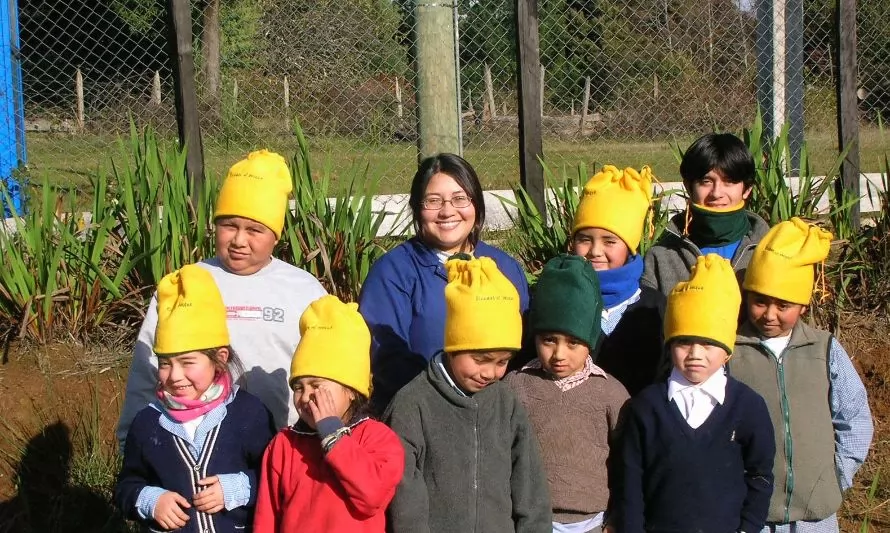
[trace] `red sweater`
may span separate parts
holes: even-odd
[[[385,531],[385,511],[393,496],[404,471],[404,449],[398,436],[387,426],[377,421],[368,419],[353,425],[351,434],[342,436],[326,456],[322,450],[320,440],[315,432],[302,432],[292,427],[280,431],[265,451],[259,483],[254,525],[254,533],[277,533],[303,531],[338,533],[367,532],[381,533]]]

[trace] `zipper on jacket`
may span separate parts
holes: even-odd
[[[785,383],[784,362],[784,357],[777,362],[777,378],[780,391],[780,400],[782,413],[785,448],[785,456],[786,484],[784,498],[784,517],[783,522],[790,522],[790,507],[794,483],[793,456],[793,445],[791,436],[790,415]],[[786,350],[783,350],[783,357]]]
[[[731,265],[734,270],[743,257],[752,249],[756,248],[756,244],[750,244],[736,251],[736,255],[731,262]]]
[[[474,413],[474,457],[472,478],[473,480],[473,491],[476,513],[476,526],[479,522],[479,506],[478,483],[478,466],[479,444],[478,432],[479,418],[479,414],[478,403]]]

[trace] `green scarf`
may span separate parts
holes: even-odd
[[[719,211],[695,204],[691,204],[691,220],[688,226],[688,236],[698,247],[717,247],[740,241],[752,228],[742,201],[737,209]]]

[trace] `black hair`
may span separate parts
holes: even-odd
[[[713,170],[719,171],[728,182],[735,183],[743,182],[746,191],[755,184],[755,162],[750,152],[744,142],[734,135],[727,133],[710,133],[700,137],[688,148],[683,157],[680,166],[680,173],[687,191],[691,191],[693,184],[704,177],[707,173]]]
[[[368,398],[350,387],[347,387],[354,395],[353,399],[347,409],[345,419],[348,421],[346,425],[351,425],[364,418],[376,418],[376,414],[371,403]]]
[[[441,172],[453,178],[457,183],[469,196],[475,208],[475,221],[474,226],[468,237],[468,241],[475,247],[480,238],[485,219],[485,208],[482,187],[475,170],[467,161],[457,155],[449,153],[443,153],[423,159],[412,181],[409,199],[409,205],[411,209],[415,234],[422,239],[420,214],[423,209],[422,204],[429,182],[434,175]]]

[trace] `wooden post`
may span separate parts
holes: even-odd
[[[160,73],[156,70],[153,76],[151,104],[156,107],[161,105],[161,97],[162,99]]]
[[[538,29],[538,9],[537,0],[516,0],[517,72],[518,87],[519,143],[520,177],[522,186],[529,195],[546,222],[547,216],[543,167],[541,161],[543,157],[542,124],[543,96],[543,81],[544,71],[540,64],[540,47]]]
[[[195,202],[201,201],[204,176],[204,161],[195,83],[195,72],[191,12],[190,2],[186,0],[167,0],[166,5],[168,28],[168,40],[174,83],[175,102],[180,145],[187,150],[187,172],[192,184],[192,195]]]
[[[540,93],[539,104],[540,116],[543,117],[544,115],[544,101],[545,97],[544,94],[545,82],[545,78],[546,68],[542,65],[540,69]],[[538,48],[538,54],[540,51]],[[538,60],[540,62],[540,56]]]
[[[399,119],[403,118],[403,105],[402,94],[399,79],[397,76],[395,79],[395,95],[397,106],[397,116]]]
[[[575,102],[573,98],[571,101],[570,116],[575,116]]]
[[[584,92],[581,110],[580,129],[582,133],[586,124],[588,113],[589,108],[590,90],[590,76],[585,77],[585,81]]]
[[[283,89],[284,111],[284,124],[285,130],[290,131],[290,123],[289,84],[288,76],[285,74],[283,82]]]
[[[238,82],[236,77],[233,81],[233,108],[237,108],[238,97],[239,95]]]
[[[860,198],[859,177],[859,131],[857,95],[857,63],[856,0],[837,0],[835,15],[835,25],[838,49],[835,55],[837,62],[836,69],[837,118],[839,151],[849,150],[842,164],[841,171],[841,179],[836,182],[837,198],[843,198],[842,191],[846,191],[856,197]],[[860,228],[860,214],[859,203],[857,200],[850,208],[851,221],[854,229]]]
[[[657,73],[653,73],[653,96],[656,101],[659,97],[659,81]]]
[[[506,100],[505,100],[503,101],[502,102],[502,109],[501,114],[502,116],[506,116],[507,114],[507,107]]]
[[[76,111],[76,125],[78,133],[83,133],[85,125],[84,112],[84,94],[83,79],[80,67],[76,69],[75,83]]]
[[[486,62],[484,66],[484,79],[486,96],[490,113],[490,118],[494,118],[497,116],[493,90],[491,71],[489,64]]]
[[[415,0],[415,13],[417,90],[418,128],[418,160],[440,153],[460,154],[460,118],[455,47],[455,25],[453,7],[450,3]]]

